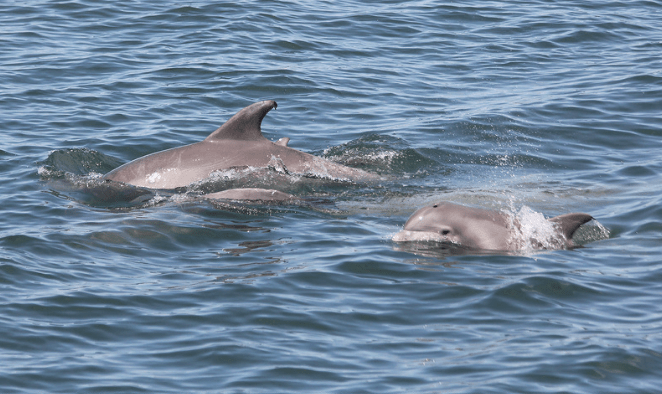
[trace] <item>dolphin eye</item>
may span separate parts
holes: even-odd
[[[445,229],[441,231],[441,234],[445,236],[449,234],[450,234],[450,230],[446,229]]]
[[[436,204],[435,204],[431,207],[436,208],[439,206]]]

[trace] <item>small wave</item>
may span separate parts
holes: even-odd
[[[47,158],[43,161],[36,163],[40,166],[38,170],[39,175],[43,178],[60,178],[65,176],[65,174],[88,175],[94,173],[103,174],[123,164],[119,159],[115,158],[87,148],[70,148],[51,151]]]
[[[349,166],[356,167],[382,174],[392,174],[415,173],[419,172],[438,163],[424,155],[417,150],[411,148],[401,139],[387,135],[371,134],[344,144],[326,149],[323,153],[323,157]]]
[[[39,166],[37,171],[42,180],[47,182],[52,191],[57,194],[89,206],[103,208],[131,208],[159,204],[165,197],[159,195],[156,191],[115,182],[109,182],[103,179],[101,175],[122,164],[120,160],[86,148],[70,148],[52,151],[44,161],[37,163]]]

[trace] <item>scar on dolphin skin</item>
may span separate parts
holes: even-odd
[[[423,241],[448,242],[476,249],[504,251],[522,249],[528,240],[521,239],[523,234],[519,223],[508,215],[500,212],[477,208],[468,207],[452,203],[444,202],[421,208],[412,214],[405,224],[403,230],[393,236],[394,242]],[[583,213],[570,213],[547,219],[553,226],[553,238],[552,243],[557,247],[573,247],[572,236],[579,227],[593,219],[590,215]],[[538,239],[537,246],[543,246]]]
[[[349,167],[288,147],[289,138],[285,137],[274,143],[262,135],[261,125],[264,118],[270,110],[277,108],[277,104],[273,99],[252,104],[241,110],[206,138],[199,142],[154,153],[138,158],[115,169],[104,175],[104,179],[152,189],[173,189],[206,179],[215,171],[236,167],[246,167],[265,168],[276,159],[284,165],[290,173],[355,181],[379,180],[379,176],[362,170]]]

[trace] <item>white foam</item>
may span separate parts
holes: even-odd
[[[524,206],[515,214],[507,213],[511,219],[512,237],[511,241],[516,248],[525,251],[539,249],[561,249],[566,247],[566,240],[564,235],[558,231],[556,224],[546,219],[543,214],[535,211],[528,206]]]

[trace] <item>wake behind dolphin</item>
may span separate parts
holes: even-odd
[[[283,138],[275,143],[265,138],[261,131],[261,123],[268,112],[277,107],[277,103],[271,99],[253,104],[241,110],[204,140],[199,142],[150,154],[127,163],[107,173],[103,178],[136,186],[157,189],[173,189],[206,179],[214,172],[236,167],[252,167],[256,168],[281,167],[290,173],[314,177],[358,181],[378,179],[376,175],[357,169],[344,166],[288,147],[289,138]]]

